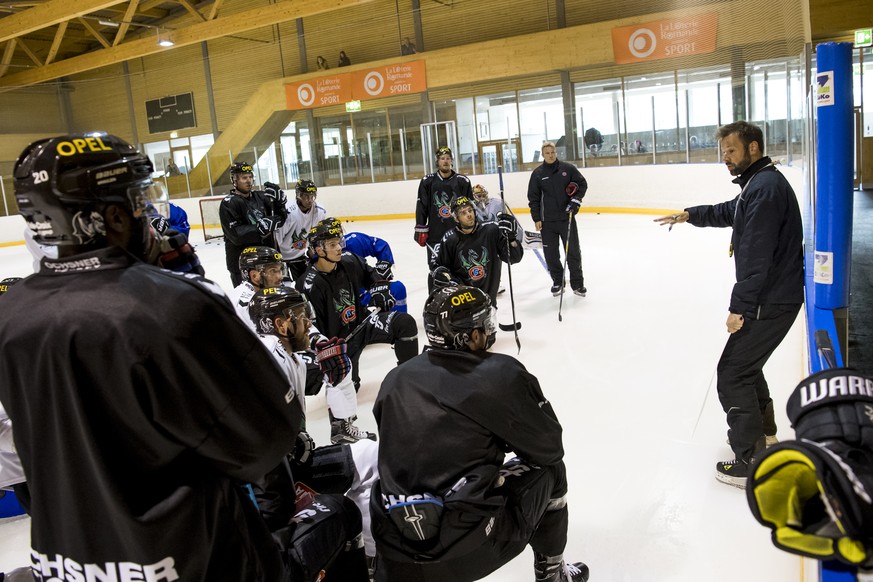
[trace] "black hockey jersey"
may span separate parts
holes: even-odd
[[[431,270],[437,266],[445,266],[459,282],[482,289],[490,296],[493,307],[497,305],[497,295],[500,285],[502,262],[517,263],[523,258],[523,247],[519,244],[507,247],[506,240],[502,235],[497,224],[492,222],[478,223],[471,234],[464,234],[457,228],[452,228],[435,248],[431,261]]]
[[[543,465],[555,464],[563,458],[562,429],[536,378],[515,358],[499,353],[430,349],[388,372],[381,386],[373,410],[379,429],[379,469],[382,493],[387,495],[430,494],[443,497],[460,478],[473,473],[483,466],[501,467],[507,451],[511,450],[527,461]]]
[[[241,251],[246,247],[256,245],[264,245],[275,249],[277,246],[272,233],[265,237],[258,232],[258,221],[267,216],[279,216],[283,221],[287,215],[287,210],[283,207],[274,208],[270,200],[266,198],[263,191],[253,190],[248,198],[235,194],[232,190],[219,205],[219,215],[225,242],[226,262],[228,270],[234,272],[238,270],[238,262]]]
[[[467,176],[453,172],[449,178],[444,178],[437,172],[425,176],[420,182],[416,207],[416,224],[429,226],[428,236],[431,241],[437,242],[455,225],[450,206],[451,200],[456,196],[465,196],[473,200],[471,184]]]
[[[304,274],[296,283],[296,288],[307,296],[314,310],[318,328],[326,337],[345,337],[369,314],[361,301],[358,291],[361,288],[369,289],[377,280],[375,270],[359,257],[345,252],[336,267],[331,273],[323,273],[311,265]]]
[[[288,382],[258,338],[243,327],[218,285],[198,276],[177,274],[143,263],[114,246],[58,260],[44,260],[40,272],[15,285],[0,301],[0,397],[14,424],[14,435],[32,497],[32,563],[37,579],[77,579],[221,581],[279,581],[283,568],[278,549],[251,501],[241,494],[239,483],[253,481],[274,468],[295,438],[303,415],[297,398],[286,398]]]

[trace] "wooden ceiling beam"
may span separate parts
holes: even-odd
[[[68,26],[68,21],[60,22],[48,54],[45,61],[45,66],[49,65],[54,59],[58,52],[60,45]]]
[[[224,0],[214,0],[213,4],[207,17],[207,20],[214,20],[217,16],[219,10]]]
[[[31,49],[25,42],[23,37],[16,39],[24,52],[37,66],[43,66],[44,64]]]
[[[205,22],[207,19],[193,6],[186,0],[175,0],[180,4],[191,14],[197,19],[202,22]]]
[[[167,48],[158,46],[153,36],[132,40],[107,49],[102,49],[10,75],[0,80],[0,92],[27,86],[115,64],[129,60],[214,39],[309,16],[370,3],[374,0],[280,0],[275,3],[214,20],[198,23],[176,30],[169,30],[168,35],[175,43],[175,47]]]
[[[76,19],[83,25],[83,26],[93,37],[97,39],[104,48],[108,48],[111,46],[108,40],[87,20],[80,17]]]
[[[113,41],[113,46],[116,46],[120,44],[129,30],[130,24],[139,4],[139,0],[131,0],[122,18],[119,28]]]
[[[124,0],[49,0],[44,3],[0,19],[0,42],[21,36],[75,18],[124,2]]]
[[[18,40],[14,38],[7,41],[2,58],[0,61],[0,77],[4,76],[11,62],[15,49]]]

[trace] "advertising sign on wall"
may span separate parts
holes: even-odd
[[[660,59],[680,57],[714,52],[716,48],[717,32],[717,13],[708,13],[695,16],[667,19],[612,29],[612,35],[615,64],[625,64]]]

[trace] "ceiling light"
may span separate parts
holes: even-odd
[[[98,19],[98,24],[109,27],[116,28],[120,27],[119,23],[112,20],[106,19],[100,19],[99,21]]]
[[[158,41],[158,45],[162,47],[171,47],[175,45],[174,41],[169,38],[168,33],[159,28],[157,28]]]

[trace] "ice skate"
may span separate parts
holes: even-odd
[[[587,582],[589,578],[589,569],[584,563],[578,562],[570,564],[565,563],[562,556],[549,557],[534,553],[535,563],[534,565],[536,578],[536,582]]]
[[[336,419],[331,421],[331,440],[332,444],[353,443],[365,439],[376,441],[376,434],[361,429],[352,424],[357,417],[352,417],[345,419]]]

